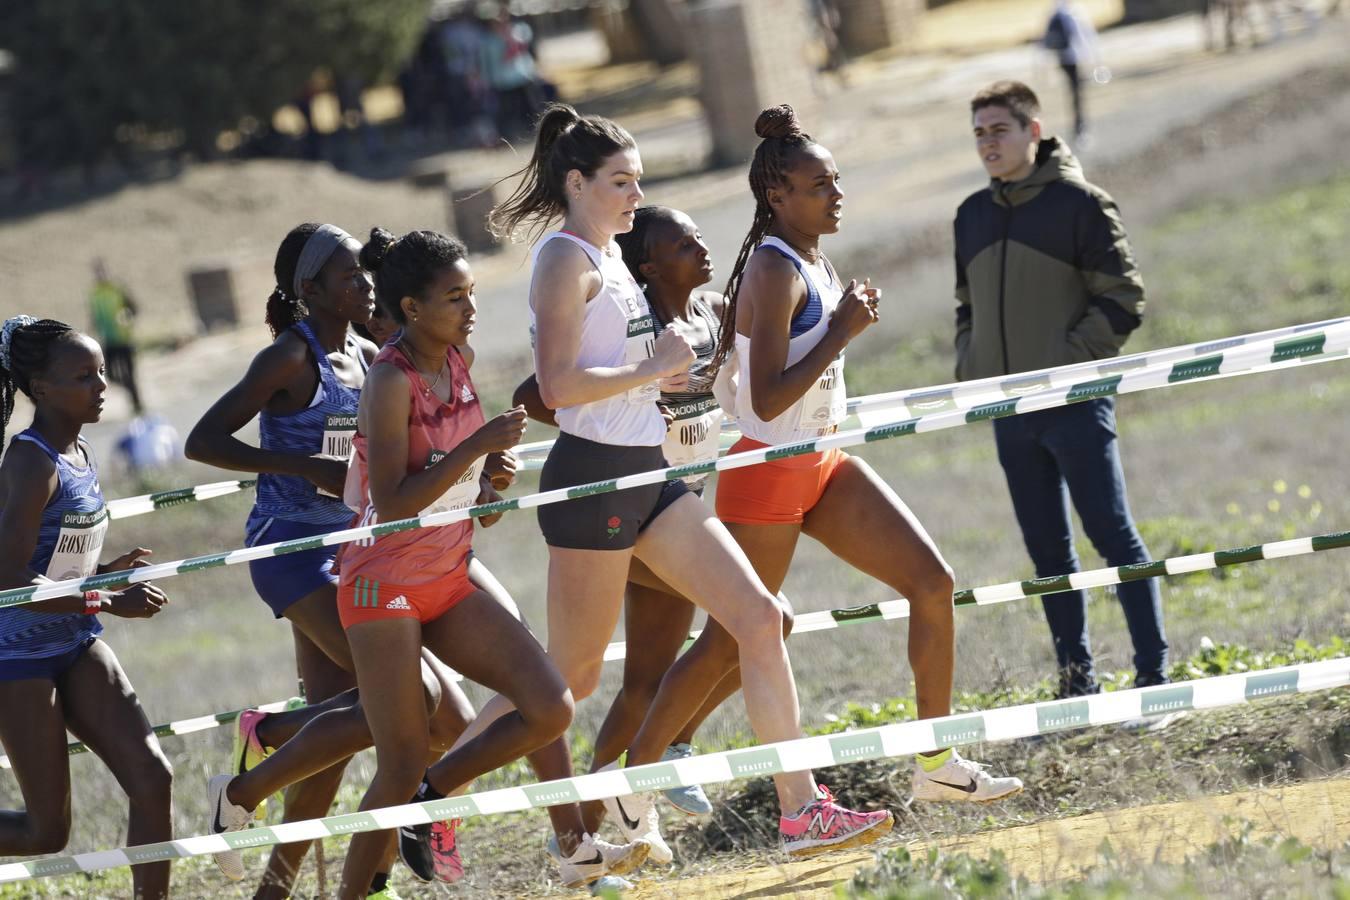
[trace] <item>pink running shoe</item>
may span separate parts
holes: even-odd
[[[794,816],[781,816],[780,821],[780,835],[785,850],[791,856],[800,858],[868,844],[891,832],[894,820],[891,811],[857,812],[838,806],[828,788],[822,785],[818,787],[823,796],[811,802]]]
[[[464,876],[464,866],[458,849],[456,830],[460,822],[459,818],[446,821],[432,822],[430,839],[435,879],[445,883],[454,883]]]

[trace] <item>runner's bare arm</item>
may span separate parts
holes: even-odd
[[[547,407],[556,409],[605,399],[679,371],[679,367],[671,367],[675,361],[652,357],[637,363],[622,366],[580,368],[577,363],[586,304],[602,288],[602,278],[582,249],[565,241],[552,241],[540,251],[531,288],[530,303],[536,315],[536,365],[541,398]]]
[[[298,396],[297,382],[312,384],[313,369],[305,342],[284,335],[257,355],[242,380],[223,395],[203,416],[192,430],[185,445],[185,454],[188,458],[233,471],[269,473],[304,477],[313,481],[324,467],[346,466],[333,460],[317,459],[305,455],[264,450],[239,440],[233,436],[273,401],[301,407],[310,400],[308,396]]]

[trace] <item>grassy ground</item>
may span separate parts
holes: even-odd
[[[1340,427],[1350,388],[1339,362],[1320,367],[1122,398],[1120,430],[1134,510],[1155,557],[1350,528],[1350,515],[1337,500],[1346,486]],[[1342,314],[1350,286],[1345,209],[1350,208],[1350,171],[1266,195],[1186,209],[1134,233],[1139,256],[1155,298],[1151,316],[1129,349],[1154,347]],[[156,722],[277,699],[294,692],[289,637],[254,598],[243,566],[166,581],[176,606],[152,623],[109,622],[108,634]],[[1090,737],[1069,738],[1032,749],[984,754],[1032,779],[1035,789],[1018,807],[991,811],[995,819],[936,815],[925,828],[960,831],[1088,808],[1081,799],[1102,784],[1122,786],[1112,803],[1149,795],[1135,783],[1163,753],[1172,781],[1154,793],[1233,786],[1254,773],[1236,762],[1213,780],[1204,779],[1209,754],[1251,734],[1251,753],[1288,730],[1289,714],[1343,736],[1345,692],[1339,698],[1309,699],[1261,713],[1193,716],[1157,743],[1107,759],[1104,768],[1081,768],[1098,755]],[[1029,575],[986,425],[877,444],[863,453],[920,515],[967,587]],[[1178,656],[1190,655],[1204,635],[1262,650],[1305,637],[1317,644],[1350,632],[1350,611],[1343,600],[1344,558],[1331,555],[1262,563],[1224,574],[1173,579],[1164,587],[1169,637]],[[806,725],[820,726],[851,702],[880,704],[912,692],[907,666],[877,667],[900,656],[906,626],[902,623],[803,636],[792,643]],[[958,689],[984,692],[992,685],[1035,685],[1051,671],[1052,659],[1040,610],[1032,601],[958,612]],[[949,380],[949,320],[930,317],[917,326],[901,316],[883,322],[850,359],[851,394]],[[543,824],[538,816],[511,816],[469,825],[465,837],[472,891],[514,894],[547,888],[549,873],[539,866]],[[114,527],[110,547],[151,545],[164,560],[238,544],[250,497],[246,494],[130,520]],[[479,538],[479,548],[542,631],[543,551],[532,515],[515,513]],[[820,549],[804,541],[786,589],[802,611],[888,599],[891,592],[827,558]],[[103,768],[88,755],[73,761],[76,823],[72,851],[120,845],[125,829],[123,801]],[[178,773],[177,828],[182,835],[203,830],[205,777],[225,765],[227,730],[164,741]],[[1089,610],[1099,661],[1106,670],[1128,669],[1130,647],[1111,593],[1097,592]],[[0,895],[103,896],[125,893],[123,875],[38,883]],[[700,736],[706,750],[745,740],[744,711],[737,700],[717,715]],[[175,877],[184,895],[244,895],[219,883],[206,860],[179,864]],[[342,802],[351,809],[372,768],[369,754],[354,764]],[[604,706],[595,700],[581,704],[577,734],[593,734]],[[12,779],[0,775],[0,807],[20,804]],[[879,268],[890,283],[905,283],[907,267]],[[612,697],[618,671],[611,666],[598,697]],[[1344,766],[1344,738],[1324,764]],[[1101,564],[1087,545],[1080,547],[1085,567]],[[488,399],[503,400],[507,386],[493,384]],[[1302,771],[1277,770],[1270,777],[1297,777]],[[685,839],[692,852],[704,838]]]
[[[959,853],[949,855],[936,850],[916,857],[903,848],[889,852],[876,865],[837,889],[837,896],[873,900],[935,900],[1016,896],[1028,900],[1103,900],[1133,896],[1212,898],[1219,900],[1271,897],[1344,897],[1350,894],[1350,844],[1334,848],[1317,848],[1291,838],[1255,838],[1242,829],[1237,834],[1214,843],[1183,863],[1139,865],[1116,857],[1108,840],[1098,849],[1087,872],[1078,877],[1043,886],[1012,873],[1002,852],[985,859]]]

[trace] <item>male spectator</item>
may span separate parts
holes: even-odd
[[[126,290],[109,279],[104,261],[100,258],[93,261],[94,283],[89,299],[94,331],[103,349],[108,379],[129,391],[135,412],[139,416],[143,410],[135,374],[135,349],[132,334],[132,321],[137,311],[134,302]]]
[[[971,102],[975,147],[992,183],[963,201],[955,219],[957,379],[988,378],[1115,356],[1142,318],[1145,294],[1116,205],[1105,192],[1086,182],[1079,164],[1062,139],[1042,136],[1038,98],[1025,84],[1002,80],[980,91]],[[1039,578],[1079,570],[1068,506],[1070,497],[1091,542],[1112,567],[1150,560],[1129,511],[1116,433],[1114,397],[1107,397],[994,420],[996,444],[1024,541]],[[1042,598],[1058,661],[1060,697],[1098,692],[1087,625],[1085,592],[1078,590]],[[1168,652],[1156,579],[1120,584],[1117,593],[1133,643],[1137,687],[1165,683]]]
[[[1065,74],[1069,84],[1074,114],[1074,137],[1081,140],[1086,130],[1086,117],[1083,98],[1083,82],[1085,75],[1091,77],[1099,60],[1096,31],[1088,18],[1072,9],[1067,0],[1057,0],[1055,8],[1048,22],[1042,45],[1055,53],[1060,67]]]

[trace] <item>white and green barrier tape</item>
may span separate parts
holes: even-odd
[[[1350,547],[1350,530],[1256,545],[1181,556],[1155,561],[959,590],[954,595],[954,605],[958,607],[995,605],[1016,600],[1074,590],[1104,587],[1162,576],[1187,574],[1267,560],[1286,558]],[[898,599],[850,607],[794,614],[793,635],[834,629],[846,625],[907,618],[911,612],[907,599]],[[625,642],[614,642],[607,647],[604,658],[608,661],[623,659],[627,653]],[[686,648],[702,633],[696,629],[689,635]]]
[[[682,465],[445,512],[201,556],[117,572],[0,591],[0,608],[127,583],[135,583],[421,528],[439,526],[476,517],[529,508],[701,474],[927,432],[1099,398],[1192,382],[1345,358],[1350,342],[1350,321],[1282,340],[1266,340],[1204,357],[1088,380],[1022,397],[1006,399],[965,410],[942,411],[880,425],[842,431],[816,439],[741,452],[712,461]]]
[[[222,835],[203,835],[165,842],[0,865],[0,883],[92,872],[131,865],[395,828],[403,825],[510,812],[698,784],[704,785],[915,754],[952,746],[1022,739],[1066,730],[1124,722],[1143,716],[1226,707],[1277,696],[1326,690],[1350,684],[1350,658],[1337,659],[1151,687],[1116,691],[1079,698],[1034,703],[805,738],[552,781],[469,794],[446,799],[250,829]]]
[[[256,486],[256,479],[245,479],[211,483],[156,492],[143,495],[112,500],[106,504],[110,519],[121,519],[144,514],[170,507],[229,495]]]
[[[1328,327],[1350,323],[1350,316],[1330,320],[1289,326],[1216,340],[1153,350],[1122,356],[1003,376],[850,398],[847,403],[848,418],[843,427],[880,424],[885,421],[932,412],[964,409],[1065,386],[1089,376],[1104,378],[1129,371],[1173,365],[1178,362],[1205,357],[1241,346],[1300,337]],[[545,440],[520,445],[514,449],[525,470],[541,469],[554,441]],[[721,451],[725,452],[740,435],[734,420],[728,418],[723,425]]]
[[[1073,590],[1102,587],[1167,575],[1179,575],[1245,564],[1257,561],[1285,558],[1350,547],[1350,530],[1250,546],[1175,557],[1146,563],[1097,569],[1050,577],[991,585],[957,591],[953,596],[956,607],[993,605],[1031,597]],[[840,626],[907,618],[911,609],[905,598],[890,601],[795,614],[793,635],[834,629]],[[242,710],[235,710],[155,726],[154,731],[160,737],[198,732],[234,722]],[[625,659],[627,642],[619,641],[608,644],[604,656],[606,662]],[[287,708],[287,700],[256,707],[267,713]],[[67,749],[71,755],[87,751],[83,742],[71,742]],[[689,634],[686,649],[702,632],[696,630]],[[0,768],[9,768],[8,756],[0,756]]]

